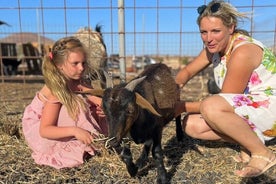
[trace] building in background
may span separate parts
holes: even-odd
[[[49,52],[51,48],[54,43],[54,41],[50,39],[43,36],[39,36],[38,34],[34,33],[27,33],[24,32],[20,33],[15,33],[8,36],[0,40],[0,51],[1,67],[3,67],[3,71],[4,75],[16,75],[24,72],[24,74],[41,74],[42,57]]]

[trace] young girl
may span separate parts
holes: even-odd
[[[26,107],[22,120],[23,132],[26,140],[29,146],[32,150],[32,156],[37,164],[48,165],[57,168],[72,167],[77,166],[83,163],[84,156],[87,154],[94,155],[97,149],[91,145],[92,139],[101,134],[107,135],[107,126],[101,107],[101,99],[94,96],[90,96],[85,98],[75,92],[90,89],[83,84],[81,79],[86,65],[86,54],[85,49],[81,42],[74,37],[66,37],[59,40],[53,45],[52,52],[44,58],[42,69],[45,83],[41,90],[36,94],[31,104]]]
[[[183,123],[183,128],[188,135],[195,138],[209,140],[221,140],[238,143],[242,147],[242,151],[240,155],[234,157],[236,161],[248,163],[243,169],[236,171],[237,175],[243,177],[254,177],[262,174],[276,164],[276,156],[264,143],[268,140],[273,139],[265,133],[275,128],[276,123],[276,60],[275,55],[260,42],[246,35],[245,31],[237,29],[237,20],[246,17],[229,3],[222,1],[211,1],[208,5],[204,5],[198,8],[199,15],[197,21],[203,43],[205,47],[193,61],[180,71],[176,77],[176,82],[180,85],[184,85],[194,76],[209,65],[213,63],[216,82],[221,89],[221,93],[211,96],[200,102],[184,102],[179,104],[176,108],[176,115],[184,111],[190,113]]]

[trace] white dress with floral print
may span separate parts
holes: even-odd
[[[275,55],[260,42],[250,37],[243,35],[237,33],[232,41],[233,42],[236,40],[242,40],[242,42],[234,47],[235,48],[230,48],[231,52],[239,46],[245,44],[255,44],[263,49],[263,56],[262,63],[254,70],[252,74],[245,90],[243,94],[230,94],[220,93],[219,95],[223,97],[235,108],[235,112],[244,119],[246,123],[248,123],[261,140],[264,142],[267,140],[272,140],[273,136],[266,133],[268,131],[276,131],[276,64],[276,60]],[[230,53],[226,53],[226,55],[220,58],[218,54],[213,55],[214,75],[217,85],[221,88],[224,80],[227,69],[226,66],[226,61]]]

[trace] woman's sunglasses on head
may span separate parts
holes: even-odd
[[[210,8],[210,9],[212,13],[216,13],[219,9],[221,5],[219,4],[221,3],[214,3]],[[199,6],[197,9],[198,14],[200,15],[204,12],[207,7],[206,5],[201,5],[203,6]]]

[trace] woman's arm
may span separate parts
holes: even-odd
[[[182,113],[182,112],[193,113],[199,113],[200,101],[195,102],[191,102],[182,101],[178,102],[177,102],[175,106],[175,117],[176,117]]]
[[[190,79],[204,69],[210,64],[211,64],[211,57],[210,53],[209,56],[207,52],[204,48],[199,55],[190,63],[181,70],[177,75],[175,80],[177,84],[181,87],[185,85]],[[201,102],[186,102],[182,101],[178,103],[177,102],[175,109],[175,114],[176,116],[183,112],[194,113],[199,113],[199,107]]]
[[[176,83],[182,87],[184,85],[193,77],[208,66],[209,65],[211,64],[211,59],[208,59],[206,50],[204,48],[199,55],[191,62],[188,64],[178,72],[175,79]]]

